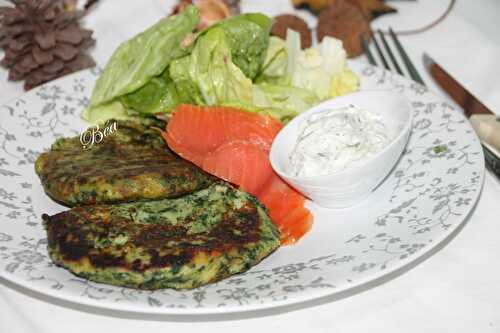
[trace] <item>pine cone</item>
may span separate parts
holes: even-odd
[[[85,12],[69,8],[64,0],[9,0],[15,7],[0,6],[0,47],[4,49],[5,55],[0,64],[10,70],[8,80],[17,81],[25,80],[24,89],[28,90],[43,83],[79,70],[95,66],[95,61],[84,52],[95,43],[91,30],[83,29],[79,24],[79,20],[84,16]]]

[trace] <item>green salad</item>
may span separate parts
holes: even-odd
[[[270,115],[284,122],[323,100],[354,91],[358,86],[358,77],[346,66],[346,54],[339,40],[327,36],[319,45],[305,50],[301,50],[299,34],[289,29],[286,41],[270,35],[272,20],[264,14],[244,14],[232,17],[211,26],[196,35],[192,34],[200,19],[197,7],[191,6],[180,14],[163,19],[143,32],[120,45],[110,59],[94,87],[89,106],[81,117],[94,124],[111,118],[122,119],[140,115],[170,114],[178,104],[215,105],[225,105],[238,107],[248,111]]]

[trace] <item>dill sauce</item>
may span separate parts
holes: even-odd
[[[346,107],[319,112],[312,115],[300,124],[299,133],[296,143],[289,157],[290,171],[295,177],[311,177],[329,174],[343,170],[373,155],[384,148],[390,142],[386,127],[377,114],[350,105]]]

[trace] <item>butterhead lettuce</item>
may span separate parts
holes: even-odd
[[[109,102],[105,103],[89,108],[85,109],[82,114],[82,118],[92,124],[105,123],[109,119],[126,119],[133,118],[133,114],[129,114],[129,113],[119,100]]]
[[[215,27],[205,33],[197,39],[195,47],[190,55],[172,62],[170,66],[170,76],[174,82],[185,81],[192,82],[198,89],[206,105],[219,105],[225,103],[240,101],[251,101],[252,97],[252,81],[246,77],[240,68],[233,63],[231,50],[224,30],[220,27]]]
[[[303,111],[317,104],[323,100],[354,91],[358,86],[358,77],[348,69],[346,62],[346,54],[342,46],[342,41],[326,36],[319,45],[305,50],[301,50],[300,36],[296,31],[288,30],[286,42],[278,37],[271,37],[264,64],[253,88],[253,104],[261,108],[269,108],[285,110],[298,113]]]
[[[287,73],[290,79],[290,83],[293,87],[302,88],[312,91],[322,100],[338,96],[341,93],[347,93],[357,90],[358,84],[357,77],[347,68],[346,53],[340,40],[328,36],[324,38],[320,44],[314,47],[305,50],[301,50],[300,45],[300,35],[296,32],[292,30],[288,30],[286,43],[288,56]],[[348,75],[348,79],[341,78]]]
[[[192,82],[188,80],[180,80],[175,82],[170,78],[168,68],[161,75],[153,78],[145,85],[136,91],[132,93],[123,96],[119,99],[126,108],[145,114],[169,113],[179,104],[183,103],[188,104],[203,104],[204,100],[201,96],[197,86]]]
[[[179,103],[202,105],[229,105],[272,116],[285,122],[323,100],[356,90],[358,85],[358,78],[346,66],[346,55],[341,42],[326,36],[318,46],[305,50],[301,50],[299,33],[289,30],[286,42],[278,37],[270,37],[271,19],[264,14],[242,14],[214,24],[195,36],[192,32],[199,22],[199,13],[195,6],[190,6],[180,14],[164,19],[120,46],[112,56],[95,85],[89,105],[81,117],[93,123],[113,118],[118,119],[172,112]]]
[[[269,43],[269,38],[272,21],[268,16],[257,13],[249,13],[231,17],[218,23],[206,30],[208,32],[213,29],[222,28],[226,34],[227,41],[231,51],[233,63],[237,65],[249,79],[254,80],[260,70],[265,58]]]
[[[298,113],[306,110],[319,103],[320,99],[312,92],[306,89],[296,88],[291,86],[287,86],[264,83],[253,85],[253,99],[252,101],[254,105],[260,108],[269,108],[289,111],[283,113]]]
[[[287,56],[286,45],[285,41],[280,38],[275,36],[271,36],[269,42],[269,46],[267,50],[265,58],[260,72],[257,78],[256,77],[256,82],[261,82],[286,83],[287,65]]]
[[[256,113],[267,116],[270,116],[276,119],[285,124],[300,113],[292,109],[277,108],[273,107],[257,106],[253,103],[245,102],[235,102],[225,103],[221,105],[223,106],[232,107],[249,112]]]
[[[154,25],[136,36],[120,45],[109,60],[103,72],[97,81],[92,94],[89,107],[83,114],[84,119],[103,118],[103,114],[96,118],[92,113],[97,111],[96,107],[101,106],[98,112],[105,112],[105,106],[122,96],[133,92],[144,86],[152,78],[160,75],[165,70],[172,60],[182,57],[190,53],[190,48],[183,46],[183,41],[193,30],[199,22],[199,13],[195,6],[189,6],[186,10],[177,15],[162,19]]]
[[[274,36],[270,43],[263,69],[257,80],[260,83],[266,83],[306,90],[316,95],[319,101],[345,94],[357,90],[359,82],[357,76],[347,67],[346,54],[341,41],[327,36],[316,46],[302,51],[300,41],[300,35],[292,30],[288,30],[286,42]]]

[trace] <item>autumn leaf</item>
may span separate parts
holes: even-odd
[[[292,0],[292,4],[293,4],[295,8],[307,8],[316,13],[318,13],[323,10],[329,7],[337,5],[340,1],[346,1],[355,6],[361,11],[366,19],[370,21],[384,14],[393,13],[397,12],[396,9],[387,5],[381,0]]]
[[[330,5],[330,0],[292,0],[292,2],[295,8],[301,8],[305,7],[310,9],[315,12],[318,12]]]
[[[398,11],[396,9],[387,5],[381,0],[346,0],[349,2],[359,8],[365,17],[370,21],[384,14],[394,13]]]

